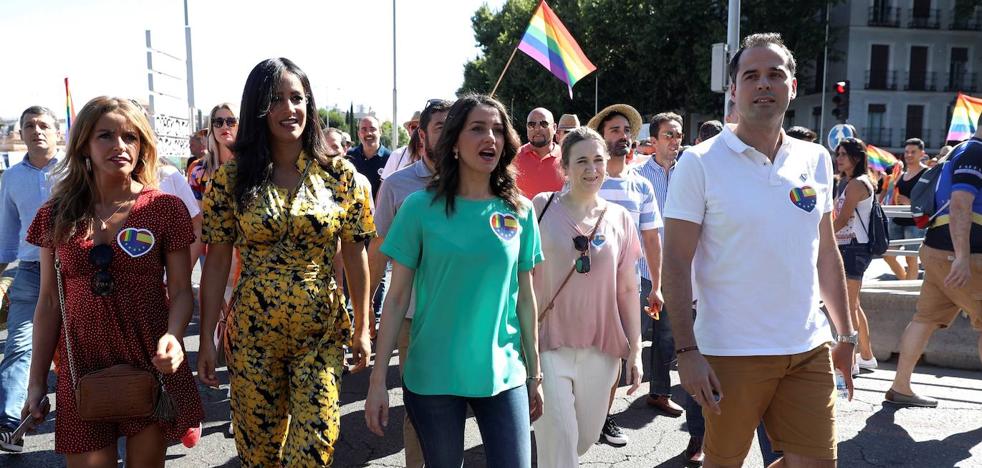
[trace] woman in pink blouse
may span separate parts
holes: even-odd
[[[541,365],[543,374],[544,415],[534,423],[538,467],[576,467],[578,460],[598,439],[607,413],[609,395],[623,358],[628,364],[629,395],[637,389],[641,381],[640,332],[637,263],[641,255],[639,235],[630,214],[621,206],[607,202],[598,195],[605,177],[608,155],[603,138],[592,129],[581,127],[567,133],[562,145],[562,165],[568,181],[569,191],[539,194],[532,202],[538,215],[545,261],[533,269],[533,283],[539,308]]]

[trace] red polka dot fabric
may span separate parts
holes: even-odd
[[[77,376],[118,364],[126,363],[157,373],[151,361],[159,339],[168,330],[169,304],[164,279],[166,253],[188,247],[194,239],[188,211],[179,198],[146,188],[138,197],[114,242],[112,263],[109,268],[115,287],[112,295],[104,297],[94,296],[89,285],[95,270],[87,258],[94,242],[87,238],[84,226],[67,242],[57,248],[64,284],[69,333],[72,343]],[[149,419],[136,419],[118,423],[88,423],[78,418],[65,348],[65,333],[60,333],[58,352],[62,362],[58,369],[55,451],[62,453],[83,453],[107,447],[119,437],[135,435],[156,421]],[[161,425],[168,440],[178,440],[189,427],[197,427],[203,416],[202,403],[186,359],[176,373],[163,376],[164,387],[175,403],[176,421]],[[46,205],[39,210],[28,232],[27,242],[51,249],[51,205]]]

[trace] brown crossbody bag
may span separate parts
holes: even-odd
[[[556,299],[568,282],[576,269],[576,264],[575,260],[573,265],[563,280],[546,307],[538,314],[538,321],[541,323],[549,311],[554,308],[554,304]],[[601,222],[607,210],[606,206],[599,216],[588,238],[588,249],[594,238]],[[556,196],[556,192],[553,191],[538,218],[538,221],[541,225],[541,221],[546,211],[553,201],[554,197]]]
[[[56,253],[54,258],[61,316],[70,377],[75,396],[76,407],[80,420],[88,422],[117,422],[138,418],[152,418],[163,421],[173,421],[174,417],[173,401],[164,389],[161,374],[136,367],[129,364],[120,364],[85,374],[78,379],[65,306],[65,298],[60,259]]]

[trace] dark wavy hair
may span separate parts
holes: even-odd
[[[436,145],[433,160],[437,166],[436,175],[427,188],[435,192],[434,202],[442,198],[445,202],[446,215],[451,216],[455,208],[455,198],[459,189],[460,180],[459,161],[454,158],[454,148],[472,110],[478,106],[488,106],[494,108],[499,114],[504,126],[504,142],[502,154],[497,165],[490,175],[490,187],[493,194],[501,199],[512,209],[521,214],[526,207],[520,204],[520,192],[515,182],[515,173],[511,165],[518,151],[520,141],[506,109],[500,102],[489,96],[478,94],[468,94],[459,98],[450,108],[441,136]]]
[[[240,127],[232,149],[236,156],[236,173],[233,193],[239,212],[243,211],[255,198],[261,186],[268,182],[272,176],[273,166],[269,128],[267,122],[272,100],[281,79],[286,72],[296,76],[301,82],[306,101],[306,116],[304,130],[300,137],[303,150],[323,167],[329,167],[332,158],[329,154],[319,122],[317,110],[308,77],[297,65],[288,59],[282,57],[263,60],[252,69],[244,87],[240,109]]]
[[[865,143],[861,140],[857,138],[845,138],[839,142],[836,148],[836,152],[840,148],[844,149],[849,158],[855,165],[851,174],[847,174],[851,179],[868,173],[868,162]]]

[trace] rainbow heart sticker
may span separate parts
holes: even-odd
[[[606,240],[604,235],[602,234],[596,234],[591,243],[595,246],[594,247],[599,249],[605,242]]]
[[[816,192],[811,186],[804,186],[799,188],[793,188],[790,192],[790,200],[795,206],[807,212],[811,212],[816,206]]]
[[[493,232],[501,239],[507,241],[515,237],[519,228],[519,223],[515,216],[509,213],[494,212],[490,218],[490,225]]]
[[[139,257],[149,252],[155,244],[155,238],[152,232],[146,229],[132,228],[127,228],[120,231],[117,237],[117,242],[119,246],[125,253],[134,258]]]

